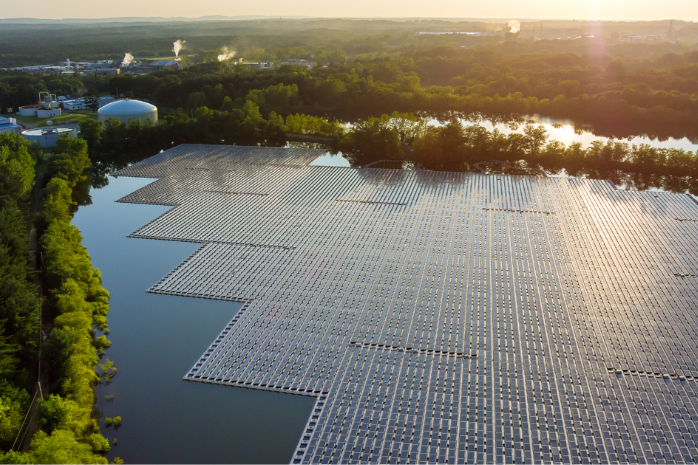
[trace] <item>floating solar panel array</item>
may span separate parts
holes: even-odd
[[[293,463],[366,462],[691,462],[698,461],[698,279],[698,209],[687,195],[618,191],[605,181],[559,178],[308,166],[320,152],[298,149],[192,146],[181,146],[123,170],[117,174],[160,178],[120,201],[176,206],[134,233],[132,237],[199,242],[203,247],[151,288],[150,292],[204,298],[242,301],[246,304],[186,375],[186,380],[317,396],[317,402],[294,456]]]

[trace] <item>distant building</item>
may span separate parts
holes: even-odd
[[[106,96],[104,97],[100,97],[99,100],[99,108],[100,108],[111,103],[116,101],[117,99],[114,97],[110,96]]]
[[[62,107],[67,110],[73,111],[86,109],[84,99],[80,98],[77,99],[65,100],[61,102]],[[114,97],[109,96],[105,97],[99,97],[99,108],[103,107],[117,100]]]
[[[294,66],[299,66],[308,69],[312,68],[312,63],[304,59],[290,59],[280,62],[278,66],[283,66],[287,65]]]
[[[115,118],[121,120],[124,124],[130,119],[140,119],[142,123],[147,119],[156,124],[158,118],[157,108],[153,105],[139,100],[132,100],[126,99],[112,102],[100,108],[98,112],[98,117],[99,121],[105,121],[110,118]]]
[[[0,117],[0,133],[8,133],[6,132],[21,134],[21,126],[17,125],[15,118],[8,118]]]
[[[29,105],[21,106],[18,108],[17,115],[22,116],[37,116],[37,110],[42,106],[37,104],[32,104],[34,105]]]
[[[41,92],[39,95],[39,104],[20,106],[16,114],[22,116],[35,116],[41,118],[47,118],[61,116],[61,111],[58,100],[55,94],[50,94],[47,92]]]
[[[61,109],[59,108],[52,109],[54,108],[47,109],[43,108],[39,108],[38,110],[37,108],[36,116],[40,118],[48,118],[61,116]]]
[[[85,109],[85,105],[83,99],[74,99],[72,100],[66,100],[62,102],[62,107],[67,110],[73,111]]]
[[[247,67],[247,70],[251,70],[272,69],[273,67],[273,63],[271,62],[241,62],[242,65]]]
[[[97,74],[104,75],[115,75],[120,74],[120,69],[118,68],[95,68],[97,69],[91,70],[91,71]]]
[[[146,60],[141,63],[141,66],[145,68],[152,68],[157,71],[169,68],[179,69],[180,64],[178,60],[168,59],[163,59],[161,60]]]

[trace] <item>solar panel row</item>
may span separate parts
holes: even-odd
[[[122,175],[160,178],[120,201],[176,206],[134,233],[133,237],[201,242],[201,249],[152,287],[149,292],[247,302],[184,379],[319,397],[293,462],[461,462],[466,460],[525,462],[677,462],[698,460],[696,421],[698,360],[697,280],[686,278],[697,274],[698,206],[686,195],[617,191],[607,182],[594,180],[307,166],[321,152],[298,149],[181,146],[118,172]]]

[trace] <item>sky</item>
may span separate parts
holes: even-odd
[[[693,21],[698,21],[698,0],[460,0],[265,0],[206,0],[202,1],[182,0],[121,0],[117,2],[102,0],[35,0],[31,2],[4,0],[0,9],[0,18],[31,18],[54,19],[77,18],[140,17],[198,17],[210,15],[236,16],[241,15],[339,17],[449,17],[521,19],[574,19],[639,20],[675,19]]]

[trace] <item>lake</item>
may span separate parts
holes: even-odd
[[[128,463],[289,463],[314,405],[314,398],[263,391],[185,382],[181,379],[242,305],[237,303],[150,294],[144,292],[197,249],[197,244],[176,242],[130,239],[126,236],[170,208],[168,207],[114,203],[117,199],[151,182],[147,179],[110,177],[109,186],[91,191],[93,204],[79,209],[73,223],[80,229],[93,262],[102,272],[104,287],[111,293],[109,319],[111,347],[106,350],[106,357],[115,362],[117,374],[109,384],[100,384],[97,389],[97,408],[104,414],[100,421],[101,432],[112,441],[117,437],[118,443],[107,456],[111,460],[118,456]],[[104,427],[104,417],[122,416],[122,426],[117,429]]]

